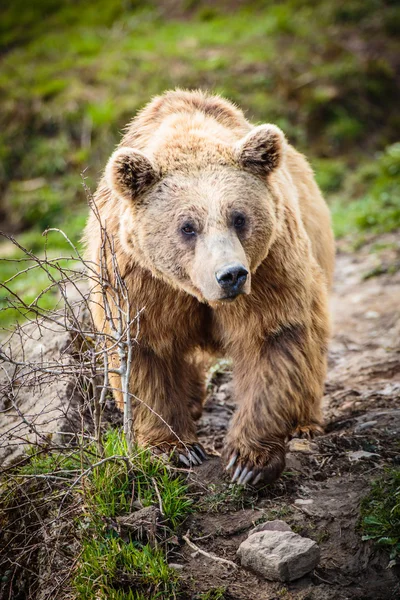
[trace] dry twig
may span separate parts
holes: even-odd
[[[195,551],[201,554],[214,561],[220,562],[226,564],[235,569],[239,568],[233,561],[219,557],[212,553],[209,553],[203,550],[196,545],[190,540],[189,535],[189,530],[182,538],[188,545],[190,547]]]

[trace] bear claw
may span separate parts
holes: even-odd
[[[254,475],[255,477],[253,485],[257,479],[258,482],[261,478],[261,473],[257,472],[259,471],[254,472],[253,470],[246,467],[243,468],[240,464],[236,469],[231,479],[231,483],[235,483],[235,482],[239,485],[245,485],[251,482]],[[236,460],[237,456],[232,457],[228,465],[227,470],[229,466],[234,458],[233,465]]]
[[[238,454],[236,453],[234,453],[231,457],[229,462],[227,466],[226,467],[226,471],[230,470],[234,465],[238,457]]]
[[[231,482],[240,485],[245,485],[250,484],[254,486],[261,482],[267,483],[271,483],[277,479],[284,469],[285,461],[285,453],[283,444],[275,444],[274,452],[265,453],[260,456],[256,456],[252,459],[248,456],[239,458],[239,452],[234,452],[228,455],[229,459],[225,470],[231,472]]]
[[[189,468],[190,468],[191,465],[189,460],[188,459],[185,455],[179,453],[178,456],[179,461],[183,463],[183,464]]]
[[[202,447],[199,444],[195,444],[194,447],[194,448],[196,451],[198,455],[199,453],[203,460],[208,460],[208,457],[206,453]]]
[[[175,444],[166,442],[153,448],[153,452],[168,462],[172,460],[176,463],[183,465],[186,468],[191,468],[202,464],[204,460],[208,460],[208,456],[199,443],[192,444],[188,443],[187,444],[183,443]]]

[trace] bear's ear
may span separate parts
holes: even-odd
[[[276,169],[281,163],[284,151],[286,141],[283,133],[277,126],[270,124],[266,124],[255,127],[235,145],[235,156],[241,166],[246,169],[262,177]]]
[[[141,151],[128,147],[124,147],[115,151],[110,158],[106,167],[106,178],[109,185],[118,195],[130,201],[144,193],[150,186],[158,180],[159,176],[156,169],[149,159]]]

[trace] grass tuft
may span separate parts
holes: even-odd
[[[74,586],[78,594],[78,598],[84,600],[110,599],[121,600],[138,600],[144,598],[173,598],[178,584],[178,577],[177,572],[167,566],[165,556],[161,550],[153,548],[148,545],[138,548],[134,542],[125,542],[119,539],[111,538],[90,539],[84,542],[78,570],[74,579]]]
[[[361,507],[361,519],[360,526],[363,533],[362,540],[373,540],[376,545],[389,551],[390,557],[393,561],[398,560],[400,553],[400,469],[388,469],[384,476],[373,483],[370,493],[362,500]]]

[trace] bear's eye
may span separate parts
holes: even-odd
[[[188,236],[195,235],[196,232],[194,226],[188,222],[181,227],[182,234],[183,233]]]
[[[234,222],[233,223],[235,228],[238,229],[242,229],[245,225],[246,221],[244,216],[240,215],[238,215],[234,218]]]

